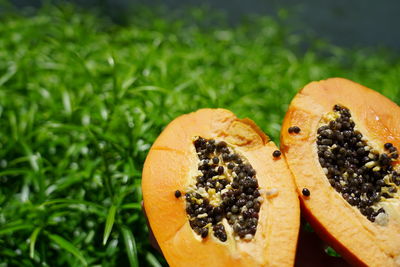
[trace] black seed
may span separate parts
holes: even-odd
[[[246,231],[243,229],[241,229],[238,233],[238,234],[240,238],[244,238],[246,234]]]
[[[321,126],[318,130],[318,134],[319,134],[323,131],[327,129],[329,129],[329,127],[325,125],[323,126]]]
[[[390,163],[390,159],[388,155],[384,153],[382,155],[381,153],[379,160],[382,165],[388,165]]]
[[[246,203],[246,207],[249,208],[253,207],[254,204],[253,201],[249,201]]]
[[[320,133],[321,136],[329,138],[332,138],[332,132],[333,134],[332,130],[328,129],[323,131]]]
[[[243,213],[242,211],[242,216],[245,218],[250,218],[251,217],[251,213],[247,210],[246,209]]]
[[[231,208],[231,212],[234,213],[238,213],[239,212],[239,208],[235,205],[234,204]]]
[[[331,139],[323,139],[321,142],[322,145],[332,145],[333,143]]]
[[[229,169],[233,169],[235,166],[235,164],[231,162],[229,164],[228,162],[227,168]]]
[[[273,157],[275,157],[276,158],[281,156],[281,152],[279,150],[275,150],[273,153]]]
[[[189,204],[186,208],[186,212],[189,214],[193,214],[193,209]]]
[[[206,238],[208,235],[208,231],[209,233],[208,228],[202,228],[201,232],[201,236],[202,238]]]
[[[218,164],[219,162],[219,158],[218,157],[214,157],[212,160],[214,164]]]
[[[226,153],[222,154],[222,158],[226,163],[226,161],[230,161],[230,155]]]
[[[216,207],[212,209],[212,214],[215,216],[220,215],[223,211],[221,207],[219,206]]]
[[[241,170],[242,169],[238,166],[235,166],[233,169],[233,173],[234,171],[237,175]]]
[[[328,150],[324,152],[323,155],[324,157],[329,158],[333,157],[333,155],[331,151]]]
[[[254,196],[252,195],[246,195],[247,200],[254,200]]]
[[[205,145],[206,144],[206,140],[204,138],[200,137],[197,139],[196,139],[194,143],[196,147],[200,147]]]
[[[214,234],[220,241],[225,242],[227,239],[227,237],[224,226],[222,224],[218,224],[218,225],[213,226]]]
[[[255,201],[253,207],[253,209],[257,212],[261,211],[260,210],[261,205],[260,204],[258,201]]]
[[[341,111],[342,109],[342,107],[340,105],[336,104],[335,104],[333,109],[335,110],[333,111]]]
[[[257,218],[259,218],[259,214],[255,211],[251,212],[251,217],[259,219]]]
[[[334,185],[335,189],[339,192],[342,192],[342,188],[343,189],[341,184],[339,183],[341,182],[335,182],[335,187]]]
[[[231,154],[230,153],[230,151],[228,147],[224,147],[222,148],[221,149],[221,153]]]
[[[208,223],[204,220],[197,220],[197,226],[201,228],[202,227],[203,227]]]
[[[362,185],[361,190],[364,192],[368,192],[372,190],[373,190],[373,185],[370,183],[366,183]]]
[[[357,154],[361,156],[365,154],[366,151],[365,151],[364,147],[361,147],[357,149]]]
[[[250,234],[253,235],[255,235],[256,231],[256,227],[252,227],[250,230]]]
[[[245,205],[246,204],[246,200],[241,198],[242,199],[240,199],[236,202],[237,206],[241,207]]]
[[[372,196],[371,197],[372,200],[378,202],[380,199],[380,193],[378,192],[374,192]]]
[[[350,138],[352,136],[352,132],[348,130],[347,130],[343,132],[344,137],[346,138]]]
[[[239,156],[235,153],[231,155],[231,160],[235,161],[239,159]]]
[[[243,180],[242,179],[244,188],[248,188],[252,187],[252,183],[250,179],[247,178]]]
[[[394,146],[393,145],[392,143],[385,143],[384,146],[385,149],[389,149]]]
[[[220,222],[221,221],[223,217],[221,215],[217,215],[216,217],[215,215],[215,220],[216,222]]]
[[[247,173],[249,177],[252,177],[256,175],[256,171],[254,169],[250,168],[251,169],[247,170]]]
[[[222,141],[221,141],[217,143],[216,147],[219,152],[221,149],[226,147],[227,146],[226,142]]]
[[[221,175],[224,173],[224,167],[223,166],[219,166],[217,170],[217,172],[220,176]]]
[[[302,194],[307,197],[310,196],[310,192],[309,189],[305,188],[302,189]]]
[[[250,194],[249,195],[254,193],[254,188],[250,187],[245,189],[246,194]]]
[[[292,126],[294,127],[290,127],[292,128],[292,132],[297,134],[300,133],[301,129],[297,126]]]
[[[236,189],[239,188],[239,184],[236,182],[232,182],[231,184],[232,188]]]
[[[181,197],[181,193],[180,190],[176,190],[175,192],[175,196],[176,198],[180,198]]]

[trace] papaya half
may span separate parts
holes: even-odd
[[[400,266],[400,169],[398,149],[400,145],[400,107],[380,94],[354,82],[339,77],[310,83],[301,90],[292,101],[283,122],[281,134],[281,149],[293,174],[300,198],[302,210],[316,232],[350,263],[361,266]]]
[[[149,152],[144,165],[142,180],[144,207],[153,233],[167,261],[170,266],[292,266],[294,262],[300,219],[300,208],[293,180],[285,161],[272,141],[250,119],[239,119],[230,111],[222,109],[203,109],[178,117],[167,126],[154,143]]]

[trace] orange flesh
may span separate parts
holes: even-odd
[[[221,109],[203,109],[196,112],[181,116],[170,123],[154,143],[147,157],[143,170],[142,185],[144,204],[151,227],[164,255],[170,266],[187,266],[191,265],[202,266],[293,266],[299,226],[299,205],[291,175],[284,160],[272,158],[272,154],[277,148],[269,139],[251,120],[245,119],[241,120],[235,117],[231,112]],[[245,157],[257,172],[257,177],[260,189],[268,190],[277,189],[278,195],[268,198],[263,195],[265,200],[261,206],[256,234],[251,241],[235,240],[229,235],[227,242],[222,242],[210,234],[204,240],[191,229],[185,209],[185,203],[184,196],[178,199],[173,195],[177,189],[184,193],[190,181],[193,170],[197,170],[198,159],[193,146],[193,138],[197,136],[201,136],[207,139],[213,139],[226,142]]]
[[[400,266],[400,221],[395,219],[396,214],[389,214],[389,223],[385,227],[371,222],[354,207],[347,203],[342,197],[329,183],[318,160],[316,141],[318,127],[323,116],[332,111],[333,105],[338,104],[348,108],[358,129],[375,149],[382,153],[384,144],[388,142],[399,148],[400,144],[400,110],[398,106],[385,97],[374,91],[351,81],[339,78],[334,78],[323,81],[311,83],[301,90],[293,100],[285,117],[282,128],[281,137],[281,149],[285,156],[296,182],[299,194],[303,188],[308,188],[311,193],[310,198],[300,197],[303,210],[316,231],[320,233],[321,237],[332,243],[333,247],[350,262],[356,265],[375,266]],[[300,134],[288,134],[288,128],[292,126],[297,126],[301,128]],[[399,169],[398,161],[393,164],[395,170]],[[396,213],[400,213],[400,202]]]

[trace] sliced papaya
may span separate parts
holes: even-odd
[[[159,136],[150,150],[144,165],[142,183],[144,206],[153,233],[167,261],[170,266],[293,266],[299,227],[299,203],[293,180],[285,161],[272,141],[250,119],[238,119],[232,112],[222,109],[201,109],[196,112],[181,116],[172,121]]]
[[[332,79],[310,83],[301,90],[292,101],[283,122],[281,134],[281,149],[294,176],[301,202],[302,209],[310,223],[323,239],[331,243],[335,250],[352,264],[364,266],[400,266],[400,169],[398,148],[400,148],[400,107],[377,92],[351,81],[339,78]]]

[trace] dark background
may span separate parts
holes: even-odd
[[[123,21],[125,16],[129,16],[129,9],[138,4],[142,5],[163,6],[172,11],[189,6],[206,6],[217,11],[221,11],[227,15],[229,22],[233,24],[245,16],[256,14],[261,15],[270,15],[275,16],[283,9],[288,11],[287,23],[296,31],[309,34],[310,33],[323,38],[334,44],[349,47],[367,46],[380,47],[388,47],[400,51],[400,0],[382,0],[378,1],[366,0],[355,0],[351,1],[345,0],[326,1],[314,0],[303,1],[287,0],[211,0],[182,0],[150,1],[142,0],[138,1],[120,0],[75,0],[74,2],[85,7],[99,7],[104,13],[109,15],[116,21]],[[28,0],[13,0],[12,2],[19,7],[37,6],[50,1]]]

